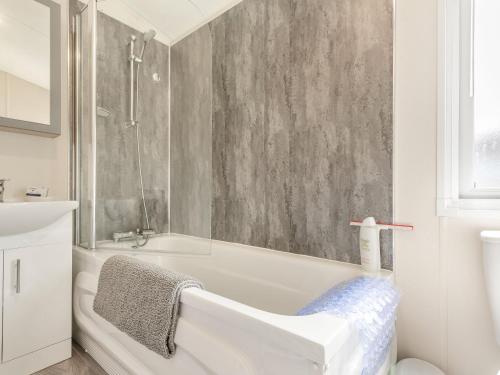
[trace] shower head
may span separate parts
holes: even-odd
[[[143,36],[143,43],[139,59],[142,60],[147,43],[154,39],[154,38],[156,35],[156,31],[152,29],[150,29],[150,30],[144,33]]]
[[[156,35],[156,31],[152,29],[144,33],[144,42],[146,43],[152,40]]]

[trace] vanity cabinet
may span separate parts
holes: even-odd
[[[0,312],[0,349],[1,354],[0,375],[26,375],[31,374],[71,357],[72,289],[72,211],[76,206],[76,202],[49,202],[45,203],[16,203],[0,204],[0,269],[2,308]]]
[[[71,247],[66,244],[53,244],[43,246],[4,250],[3,255],[3,352],[2,361],[6,362],[71,338]]]

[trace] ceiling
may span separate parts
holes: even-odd
[[[158,32],[157,39],[165,44],[169,45],[173,44],[216,17],[237,4],[243,0],[106,0],[98,3],[99,10],[108,15],[136,29],[143,31],[153,28]]]

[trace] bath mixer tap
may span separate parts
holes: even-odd
[[[137,229],[137,235],[144,237],[150,237],[156,234],[156,232],[152,229],[148,228],[144,228],[142,229]]]
[[[134,232],[130,231],[131,232],[119,232],[113,233],[113,241],[116,243],[120,241],[130,240],[134,240],[136,238],[136,234]]]
[[[153,229],[149,228],[144,228],[140,229],[138,228],[136,232],[136,235],[135,240],[136,244],[132,246],[132,248],[137,249],[146,246],[152,236],[155,235],[155,231]],[[142,241],[144,242],[140,243],[140,239],[144,240]]]
[[[0,203],[4,202],[4,201],[5,183],[10,180],[5,178],[0,178]]]
[[[151,237],[155,235],[157,233],[152,229],[141,229],[137,228],[135,232],[131,231],[127,232],[117,232],[113,233],[113,241],[116,243],[120,241],[134,241],[138,242],[141,238],[147,240]]]

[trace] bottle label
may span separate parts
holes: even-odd
[[[360,239],[360,249],[362,252],[365,251],[369,251],[370,249],[370,241],[365,239]]]

